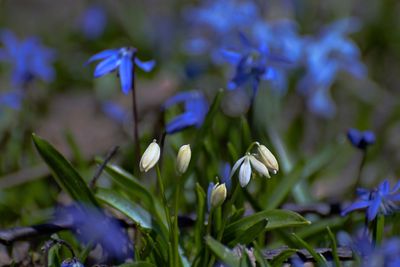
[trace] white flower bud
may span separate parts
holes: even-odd
[[[160,148],[155,139],[153,141],[147,148],[143,154],[139,164],[140,170],[141,171],[147,172],[149,170],[155,166],[158,161],[160,157]]]
[[[268,148],[263,145],[259,145],[259,143],[257,147],[258,153],[258,157],[261,162],[268,168],[268,170],[274,174],[276,174],[279,170],[279,166],[277,161],[275,157]]]
[[[213,188],[211,194],[211,206],[212,208],[216,208],[222,205],[225,200],[227,196],[227,191],[225,183],[221,184],[217,183]]]
[[[190,162],[191,156],[191,150],[190,145],[185,145],[181,146],[178,152],[176,166],[177,171],[180,175],[186,172],[187,169]]]

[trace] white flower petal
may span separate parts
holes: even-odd
[[[232,178],[232,177],[245,158],[247,156],[243,156],[245,157],[240,158],[234,165],[232,169],[230,174],[230,178]]]
[[[245,187],[249,182],[251,177],[251,168],[249,158],[249,156],[245,156],[244,161],[240,168],[239,173],[239,180],[241,187]]]
[[[140,170],[146,172],[155,166],[158,161],[160,157],[160,148],[155,139],[147,148],[143,154],[139,164]]]
[[[249,157],[252,167],[262,176],[266,176],[264,177],[270,178],[270,176],[267,168],[263,163],[258,160],[252,155],[250,155]]]

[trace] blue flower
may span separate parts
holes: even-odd
[[[251,1],[223,0],[210,0],[208,1],[204,1],[202,6],[193,8],[189,8],[185,10],[185,16],[189,23],[197,24],[202,27],[206,26],[214,31],[218,34],[225,34],[231,31],[236,31],[254,22],[259,16],[259,10],[255,3]]]
[[[375,135],[372,131],[366,130],[368,131],[360,131],[356,129],[352,128],[347,131],[347,136],[352,145],[357,148],[364,150],[370,145],[374,144],[376,139]]]
[[[231,179],[230,177],[231,167],[230,163],[226,162],[225,162],[220,165],[220,170],[221,184],[225,184],[228,192],[231,190]]]
[[[373,267],[378,266],[391,267],[395,267],[400,266],[400,239],[397,237],[393,237],[387,240],[384,240],[382,244],[377,247],[365,233],[357,237],[352,239],[347,233],[343,232],[338,232],[338,240],[341,246],[349,247],[357,254],[361,257],[362,261],[361,267]]]
[[[338,73],[342,71],[349,73],[358,78],[363,78],[366,73],[366,69],[364,65],[360,60],[360,51],[356,44],[349,39],[346,35],[351,33],[357,30],[358,26],[357,22],[352,19],[342,19],[326,27],[318,38],[309,38],[304,40],[304,47],[306,59],[305,65],[307,73],[304,78],[299,82],[299,91],[308,97],[308,106],[312,112],[327,118],[332,117],[335,112],[335,106],[329,95],[328,91],[335,80]]]
[[[56,215],[57,221],[67,221],[72,223],[72,229],[80,240],[85,243],[93,243],[91,242],[99,243],[102,247],[104,252],[106,252],[111,259],[116,259],[120,261],[132,256],[131,249],[132,244],[127,234],[120,224],[115,218],[107,216],[103,211],[95,208],[84,205],[77,205],[73,206],[68,206],[57,211]]]
[[[183,92],[177,94],[166,100],[164,104],[164,110],[176,104],[180,103],[184,103],[184,112],[173,119],[167,123],[166,128],[166,134],[172,134],[178,132],[188,127],[194,126],[198,128],[202,125],[207,114],[209,108],[208,103],[204,95],[200,91],[195,90],[191,91]]]
[[[228,86],[228,90],[233,90],[246,84],[249,82],[253,91],[252,97],[253,99],[256,94],[261,80],[280,80],[281,74],[282,74],[279,69],[271,65],[278,63],[288,63],[288,61],[283,58],[281,58],[271,55],[265,43],[262,43],[258,45],[254,45],[241,33],[241,38],[244,48],[241,53],[229,50],[222,50],[223,57],[231,64],[235,67],[235,73]]]
[[[22,91],[18,90],[16,90],[12,91],[4,92],[0,93],[0,106],[6,106],[10,108],[15,110],[19,110],[21,108],[21,104],[24,96]]]
[[[74,257],[73,259],[69,259],[65,260],[61,263],[61,267],[84,267],[84,265],[76,259]]]
[[[127,119],[128,115],[127,111],[121,106],[113,102],[109,101],[105,101],[102,105],[102,109],[105,114],[110,118],[121,124],[125,123]]]
[[[107,18],[105,12],[105,11],[101,6],[93,5],[92,5],[87,8],[82,16],[81,21],[81,28],[82,32],[86,38],[91,39],[96,39],[102,35],[104,31],[105,27],[107,23]]]
[[[54,51],[43,46],[42,45],[37,38],[29,38],[22,42],[19,42],[14,34],[11,31],[5,30],[0,32],[0,40],[4,47],[0,49],[0,61],[6,62],[13,65],[12,80],[15,84],[21,86],[31,81],[35,78],[39,78],[45,82],[49,82],[53,80],[55,75],[54,69],[51,65],[55,58]]]
[[[132,84],[134,76],[134,64],[146,72],[150,71],[154,68],[155,64],[155,60],[145,61],[141,61],[136,57],[137,49],[130,47],[125,47],[118,49],[113,49],[105,50],[91,57],[88,61],[90,63],[98,60],[102,60],[96,67],[94,73],[94,77],[97,78],[109,73],[118,69],[119,76],[122,90],[124,94],[128,94],[132,88]]]
[[[358,200],[343,210],[341,214],[343,216],[347,215],[350,212],[360,209],[366,209],[366,216],[369,221],[373,221],[379,212],[386,215],[391,213],[397,210],[398,208],[395,202],[400,201],[400,192],[398,192],[400,188],[400,181],[390,191],[390,186],[389,181],[385,179],[377,188],[373,190],[369,190],[361,188],[357,189]]]

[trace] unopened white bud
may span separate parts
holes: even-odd
[[[160,148],[155,139],[153,141],[147,148],[143,154],[139,164],[140,170],[141,171],[147,172],[149,170],[154,167],[157,163],[160,157]]]
[[[221,184],[217,183],[213,188],[211,194],[211,206],[212,208],[216,208],[222,205],[225,200],[227,196],[227,191],[225,183]]]
[[[184,145],[182,146],[181,146],[178,152],[176,166],[177,172],[180,174],[182,174],[186,172],[191,159],[191,150],[190,145]]]
[[[263,145],[259,145],[259,143],[257,147],[258,153],[258,157],[261,162],[266,166],[271,173],[276,174],[279,170],[279,166],[277,161],[275,157],[268,148]]]

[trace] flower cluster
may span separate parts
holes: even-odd
[[[275,174],[279,171],[279,166],[277,161],[274,155],[263,145],[261,145],[256,141],[257,149],[257,154],[252,154],[249,152],[235,163],[231,171],[230,178],[231,178],[240,166],[239,173],[239,182],[242,187],[246,187],[250,180],[252,172],[252,166],[256,172],[262,176],[270,178],[269,172]]]
[[[398,192],[400,188],[400,182],[398,182],[391,190],[390,187],[389,181],[385,179],[376,189],[372,190],[365,189],[361,188],[357,190],[358,200],[343,210],[341,214],[344,216],[351,212],[355,210],[362,209],[366,209],[366,216],[369,221],[374,220],[379,213],[387,215],[398,209],[398,206],[394,203],[400,201],[400,192]]]

